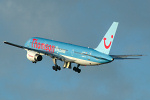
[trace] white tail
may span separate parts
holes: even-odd
[[[108,54],[109,54],[112,44],[113,40],[115,36],[116,31],[119,23],[117,22],[113,22],[113,23],[103,38],[97,47],[97,48],[94,49],[96,50],[103,53]]]

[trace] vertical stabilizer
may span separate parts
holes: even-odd
[[[97,48],[94,49],[105,54],[109,54],[112,44],[113,40],[115,36],[116,31],[119,23],[117,22],[113,22],[113,23],[103,38],[97,47]]]

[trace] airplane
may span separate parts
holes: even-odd
[[[24,49],[25,50],[27,51],[27,59],[33,62],[34,63],[38,63],[36,62],[42,61],[42,56],[44,55],[49,56],[51,57],[54,64],[54,66],[52,66],[52,69],[56,71],[61,70],[61,67],[57,65],[57,60],[63,61],[64,63],[63,68],[72,68],[71,64],[74,63],[78,64],[77,65],[77,67],[73,67],[73,70],[76,72],[80,73],[81,71],[81,69],[79,69],[79,66],[92,66],[104,64],[112,62],[115,59],[137,59],[139,58],[135,58],[137,56],[143,56],[141,55],[109,55],[109,54],[117,28],[119,23],[117,22],[113,22],[111,26],[99,44],[96,48],[92,48],[80,46],[68,43],[61,42],[53,40],[37,37],[33,37],[28,40],[25,44],[24,46],[19,45],[4,41],[4,43],[9,45]],[[134,58],[127,58],[132,56],[136,56]]]

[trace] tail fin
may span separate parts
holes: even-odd
[[[116,31],[119,23],[117,22],[113,22],[113,23],[107,32],[104,37],[101,41],[97,47],[97,48],[94,49],[96,50],[103,53],[108,54],[109,54],[109,52],[111,48],[113,40],[115,36]]]

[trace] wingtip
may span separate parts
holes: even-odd
[[[3,43],[6,43],[8,41],[3,41]]]

